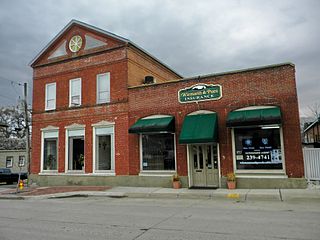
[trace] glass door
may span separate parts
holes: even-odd
[[[189,160],[191,167],[191,181],[193,187],[219,187],[219,176],[218,163],[217,146],[212,144],[200,144],[198,145],[189,145]]]

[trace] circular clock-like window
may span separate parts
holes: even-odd
[[[72,37],[69,42],[69,48],[71,52],[75,52],[74,53],[79,51],[82,45],[82,41],[83,43],[81,36],[77,35],[76,35]]]

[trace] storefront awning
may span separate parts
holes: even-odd
[[[281,112],[279,107],[273,107],[271,108],[260,109],[248,110],[244,110],[234,111],[229,113],[227,119],[227,127],[247,126],[256,125],[276,124],[280,124],[281,122]]]
[[[129,128],[129,133],[134,133],[138,134],[143,133],[148,133],[167,132],[174,132],[175,130],[174,121],[174,117],[169,116],[171,117],[154,118],[140,119],[133,125]]]
[[[217,114],[215,113],[209,113],[211,114],[206,114],[190,115],[186,116],[183,123],[179,141],[180,144],[203,143],[217,142],[218,129],[217,126]]]

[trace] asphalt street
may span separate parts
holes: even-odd
[[[228,199],[224,200],[196,199],[153,199],[131,198],[88,198],[42,199],[16,200],[0,200],[0,240],[31,239],[35,240],[52,239],[134,239],[140,240],[147,239],[243,239],[319,239],[320,233],[319,224],[320,220],[320,203],[314,201],[308,202],[248,201],[244,202]]]

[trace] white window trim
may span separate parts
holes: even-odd
[[[107,73],[102,73],[97,75],[96,78],[96,103],[99,104],[106,103],[110,103],[111,94],[110,83],[110,72],[105,72]],[[105,100],[107,101],[99,101],[99,83],[98,85],[99,80],[99,76],[102,76],[105,75],[108,77],[108,81],[107,85],[108,83],[109,94],[108,99]]]
[[[42,129],[41,130],[41,148],[40,169],[40,173],[58,173],[59,163],[59,150],[58,152],[59,146],[59,128],[54,127],[50,126],[49,127]],[[44,145],[45,133],[57,133],[57,166],[57,170],[45,170],[43,169],[44,161]],[[48,139],[50,139],[49,137]]]
[[[51,110],[55,110],[56,108],[56,91],[57,93],[56,89],[56,84],[55,82],[53,83],[49,83],[45,85],[45,111]],[[52,85],[54,85],[55,87],[55,94],[54,103],[54,107],[50,108],[47,105],[48,98],[47,100],[48,94],[48,87]]]
[[[102,123],[92,124],[93,130],[93,142],[92,146],[93,158],[92,157],[93,165],[93,173],[99,175],[108,175],[115,176],[115,139],[114,135],[115,131],[115,124],[110,122],[111,123],[109,123],[105,121],[100,122]],[[96,134],[96,130],[100,128],[111,128],[113,132],[107,135],[111,135],[111,170],[96,170],[96,137],[99,136],[103,135],[105,134],[98,135]]]
[[[76,78],[74,79],[70,79],[69,82],[69,107],[78,107],[82,105],[82,79],[80,78]],[[71,91],[72,93],[71,89],[71,85],[73,84],[70,84],[74,81],[80,81],[80,88],[79,105],[72,105],[71,98],[72,100]]]
[[[174,149],[175,165],[175,169],[173,170],[143,170],[143,163],[142,165],[143,160],[142,143],[142,135],[144,134],[139,134],[139,138],[140,160],[140,171],[139,176],[172,176],[177,170],[177,166],[176,147],[176,134],[174,133],[170,133],[168,134],[173,134],[174,138]],[[144,119],[146,119],[145,117]]]
[[[277,169],[271,170],[273,169],[267,170],[260,169],[262,170],[237,170],[236,165],[235,146],[235,137],[234,128],[231,129],[232,144],[232,148],[233,164],[234,173],[239,174],[240,177],[242,173],[243,174],[250,174],[248,175],[244,175],[242,176],[246,177],[250,176],[254,178],[255,177],[263,178],[264,177],[263,175],[259,176],[254,174],[265,174],[269,175],[273,174],[274,177],[279,176],[277,175],[282,174],[284,177],[286,173],[285,162],[284,144],[283,137],[283,131],[281,126],[279,126],[280,139],[282,159],[282,169]],[[250,128],[250,127],[251,126],[247,127]]]
[[[72,174],[85,174],[86,159],[85,158],[85,143],[84,146],[84,165],[83,170],[68,170],[69,158],[69,131],[76,130],[83,130],[83,134],[78,135],[72,137],[83,137],[84,139],[84,144],[85,142],[85,129],[84,125],[76,124],[75,124],[65,127],[66,131],[65,136],[65,173]]]

